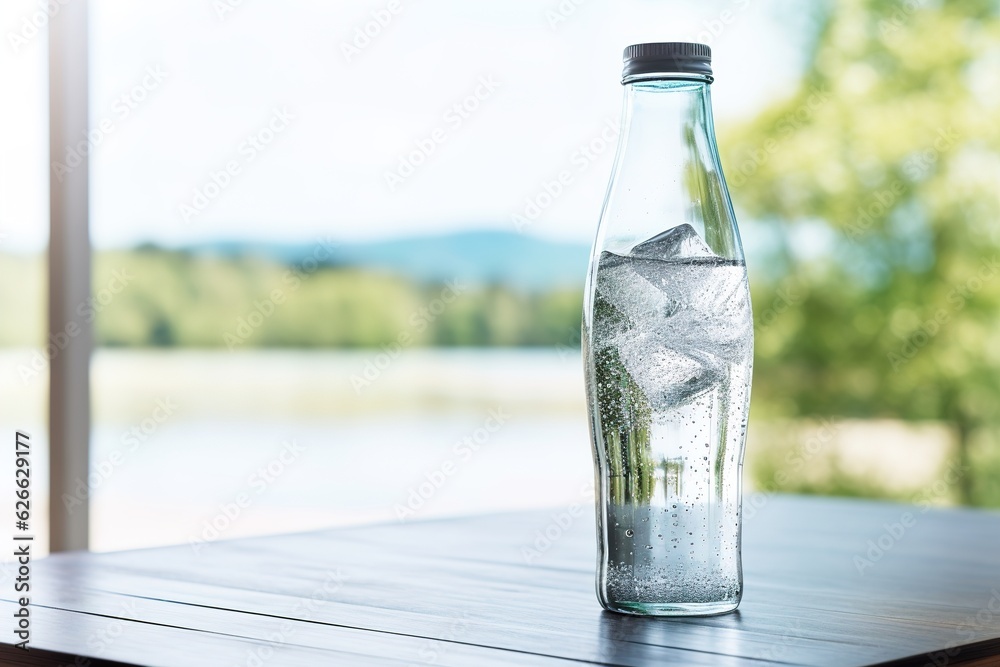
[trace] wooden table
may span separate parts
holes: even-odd
[[[862,501],[773,496],[756,498],[764,506],[745,519],[745,595],[738,613],[710,618],[658,619],[626,617],[601,611],[595,598],[593,516],[588,512],[533,512],[353,528],[213,543],[196,553],[190,545],[106,554],[66,554],[39,560],[33,569],[31,653],[0,645],[2,665],[270,665],[567,665],[580,663],[626,665],[680,664],[699,665],[1000,665],[1000,514],[966,510],[937,510]],[[3,616],[11,626],[13,592],[3,591]]]

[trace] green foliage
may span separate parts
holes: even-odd
[[[571,289],[540,293],[519,292],[502,286],[418,285],[397,276],[352,268],[321,268],[312,272],[251,258],[230,259],[147,248],[129,251],[97,252],[93,261],[93,299],[78,308],[79,321],[94,318],[97,344],[106,346],[251,348],[256,347],[376,347],[396,343],[408,346],[578,346],[582,293]],[[44,263],[40,257],[28,258],[0,255],[0,300],[19,317],[0,320],[0,345],[38,345],[44,338]]]
[[[45,300],[45,280],[43,264],[36,259],[0,254],[0,301],[5,311],[0,319],[0,346],[6,347],[33,344],[37,344],[45,338],[45,313],[43,307]]]
[[[983,427],[977,430],[970,443],[968,457],[968,464],[973,473],[969,478],[968,491],[970,504],[991,507],[1000,507],[1000,429]]]
[[[376,347],[405,339],[404,346],[578,346],[582,299],[582,290],[564,289],[541,293],[523,292],[499,285],[419,285],[394,275],[353,268],[322,268],[312,272],[250,258],[223,258],[149,248],[127,251],[97,252],[93,264],[93,301],[80,305],[78,315],[81,322],[94,316],[97,345],[110,346],[174,347]],[[41,258],[0,255],[0,301],[19,317],[0,320],[0,345],[38,345],[44,336],[44,264]]]
[[[599,406],[601,433],[608,462],[610,500],[617,504],[645,504],[654,493],[656,463],[653,459],[650,439],[652,410],[647,398],[623,364],[616,349],[609,347],[595,353],[595,387]],[[598,330],[610,330],[627,326],[627,318],[598,293],[594,307],[594,327]]]
[[[996,192],[1000,176],[1000,104],[997,75],[1000,65],[1000,8],[996,2],[907,3],[876,0],[838,1],[826,17],[800,90],[750,122],[721,133],[735,203],[778,241],[774,255],[754,277],[754,297],[758,315],[755,399],[782,415],[838,415],[948,420],[958,428],[960,462],[968,463],[972,435],[996,423],[1000,389],[1000,209]],[[972,495],[983,483],[968,476],[958,491],[965,502],[985,502],[986,495]]]

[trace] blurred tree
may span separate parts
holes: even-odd
[[[189,255],[183,251],[146,248],[129,251],[111,251],[95,253],[93,299],[82,306],[78,317],[95,319],[98,345],[212,347],[235,350],[262,347],[380,347],[384,345],[419,346],[562,346],[566,350],[579,345],[580,290],[571,287],[540,293],[521,291],[504,284],[484,285],[471,283],[457,294],[448,284],[420,284],[390,273],[345,267],[323,267],[310,271],[248,257],[231,258]],[[39,322],[34,329],[0,325],[0,343],[31,345],[27,332],[41,330],[40,299],[25,304],[22,310]],[[0,286],[14,284],[15,270],[41,277],[39,260],[18,260],[0,255]],[[128,278],[124,287],[114,281],[117,274]]]
[[[995,1],[847,0],[833,4],[824,16],[802,85],[791,99],[780,101],[751,122],[722,133],[727,171],[736,204],[777,240],[775,255],[756,276],[757,348],[756,398],[785,416],[832,415],[946,420],[955,426],[960,464],[969,466],[971,444],[1000,424],[1000,186],[1000,3]],[[965,503],[987,502],[971,475],[964,475],[957,495]]]

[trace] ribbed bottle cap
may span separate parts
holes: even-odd
[[[679,78],[707,78],[710,83],[714,79],[711,64],[711,48],[706,44],[682,42],[667,42],[665,43],[647,43],[628,46],[624,52],[623,82],[636,78],[663,78],[669,78],[674,74]]]

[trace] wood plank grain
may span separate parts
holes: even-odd
[[[595,542],[592,515],[579,516],[533,559],[523,553],[554,520],[550,511],[373,526],[220,542],[198,549],[182,546],[106,554],[71,554],[37,562],[32,605],[47,620],[35,634],[41,649],[92,652],[78,633],[59,643],[47,634],[82,618],[119,619],[130,634],[117,653],[93,657],[151,665],[149,652],[166,642],[172,649],[161,664],[193,664],[181,658],[188,637],[199,637],[191,646],[218,643],[222,652],[266,645],[285,627],[278,643],[291,664],[321,655],[349,664],[503,664],[556,665],[560,664],[871,665],[977,664],[1000,653],[1000,515],[967,510],[927,510],[895,504],[775,496],[746,521],[744,548],[746,594],[737,614],[701,619],[630,618],[601,611],[594,595]],[[860,571],[855,560],[894,527],[907,512],[914,519],[877,559]]]

